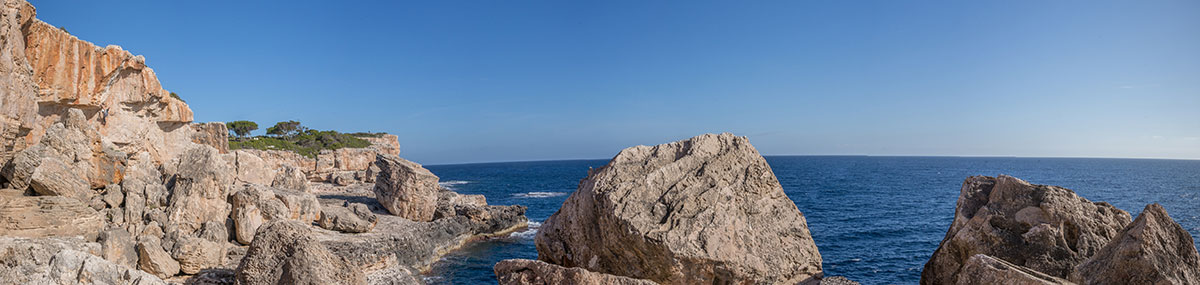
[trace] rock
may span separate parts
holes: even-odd
[[[96,256],[83,252],[72,250],[63,250],[55,255],[51,260],[48,278],[51,283],[62,284],[157,284],[166,285],[167,283],[152,275],[123,265],[113,263]]]
[[[139,259],[137,268],[161,278],[166,278],[178,274],[180,270],[180,264],[174,259],[164,250],[157,237],[145,237],[137,243],[137,250]]]
[[[132,235],[125,230],[120,228],[115,228],[100,233],[98,237],[98,241],[101,245],[102,251],[101,257],[113,263],[132,268],[136,266],[138,259],[138,255]]]
[[[91,192],[88,181],[79,176],[79,173],[84,170],[68,164],[58,159],[44,159],[41,163],[33,172],[30,182],[31,188],[40,195],[55,196],[63,196],[70,197],[84,201],[89,201]]]
[[[1129,223],[1130,217],[1128,213],[1103,202],[1094,203],[1078,196],[1071,190],[1055,186],[1035,185],[1013,177],[1002,175],[998,177],[977,176],[968,178],[963,184],[957,204],[955,218],[942,242],[924,267],[921,284],[949,284],[958,280],[959,271],[971,256],[983,254],[1056,277],[1065,278],[1076,265],[1095,253]]]
[[[276,170],[271,168],[260,158],[248,151],[240,150],[233,151],[234,157],[234,163],[237,175],[237,180],[243,182],[264,185],[271,185],[276,176]]]
[[[289,166],[285,166],[278,171],[271,184],[271,186],[277,188],[302,191],[303,192],[308,192],[309,188],[308,181],[303,172],[294,167]]]
[[[1200,258],[1191,235],[1181,226],[1172,219],[1160,204],[1152,204],[1146,206],[1138,217],[1098,252],[1077,266],[1070,277],[1072,281],[1082,284],[1200,284]]]
[[[66,250],[72,250],[96,254],[100,254],[100,244],[87,242],[81,238],[77,237],[20,238],[6,237],[0,237],[0,283],[9,284],[54,284],[49,278],[50,264],[56,253]]]
[[[227,229],[225,223],[219,223],[214,221],[210,221],[205,223],[202,227],[199,237],[204,239],[218,243],[222,243],[227,242],[231,239]]]
[[[317,240],[311,229],[303,223],[276,219],[260,228],[249,249],[236,270],[236,277],[239,284],[251,285],[260,284],[364,284],[366,280],[362,272],[349,266],[345,260],[331,252]]]
[[[415,221],[431,221],[437,205],[438,189],[438,177],[416,163],[392,155],[378,155],[375,163],[380,169],[374,189],[377,201],[385,207],[391,214]]]
[[[355,171],[335,171],[329,175],[328,180],[332,183],[339,186],[345,186],[354,184],[359,182],[356,177]]]
[[[29,237],[72,236],[81,236],[88,240],[94,240],[105,225],[105,218],[79,200],[60,196],[24,196],[0,199],[0,236]]]
[[[315,195],[309,193],[271,188],[259,185],[248,184],[243,186],[243,189],[234,194],[231,199],[233,210],[231,217],[233,221],[235,239],[240,243],[249,245],[252,241],[255,233],[260,226],[270,221],[280,219],[288,219],[311,223],[320,218],[321,206]]]
[[[1035,271],[1018,265],[983,254],[977,254],[970,257],[962,268],[958,276],[957,284],[969,285],[970,284],[999,284],[1030,285],[1073,284],[1066,280]]]
[[[125,193],[121,190],[120,185],[116,184],[111,184],[104,187],[103,201],[107,204],[109,208],[117,208],[121,207],[124,200]]]
[[[599,285],[603,284],[622,285],[633,285],[637,284],[652,285],[659,284],[648,280],[632,278],[588,271],[577,267],[568,268],[535,260],[515,259],[509,259],[498,262],[493,268],[500,285],[537,284],[551,285],[558,284],[573,284],[586,285],[590,284]]]
[[[194,123],[190,125],[194,132],[191,134],[191,141],[198,144],[207,145],[212,147],[222,154],[229,153],[228,142],[228,130],[224,122],[210,122],[206,123]]]
[[[314,194],[305,192],[282,189],[272,189],[275,195],[276,199],[280,200],[288,209],[287,218],[308,223],[317,221],[320,217],[321,209],[320,203]]]
[[[195,274],[205,269],[217,267],[222,265],[226,252],[225,244],[210,241],[205,239],[192,237],[183,237],[175,244],[170,256],[179,262],[180,271],[187,274]]]
[[[677,142],[654,146],[638,146],[623,150],[604,167],[592,170],[558,211],[545,221],[536,237],[539,259],[557,265],[672,284],[699,283],[797,283],[820,277],[822,273],[820,256],[808,230],[804,216],[787,196],[765,160],[746,138],[727,134],[707,134]]]
[[[230,206],[227,200],[233,180],[233,170],[212,147],[200,145],[188,150],[178,162],[178,173],[173,177],[174,183],[167,211],[169,222],[176,225],[186,233],[193,233],[200,229],[205,222],[214,222],[223,223],[229,215]]]
[[[860,283],[841,276],[828,276],[815,280],[803,283],[800,284],[804,285],[860,285]]]
[[[351,203],[346,207],[323,207],[318,223],[321,227],[326,229],[349,233],[362,233],[367,232],[374,228],[378,219],[365,204],[357,203]]]

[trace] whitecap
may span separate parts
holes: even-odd
[[[545,198],[563,196],[568,193],[562,192],[529,192],[527,193],[521,193],[513,194],[513,196],[520,198]]]
[[[440,187],[449,189],[453,190],[455,189],[454,185],[461,185],[471,183],[470,181],[469,181],[450,180],[452,181],[443,181],[438,183]]]

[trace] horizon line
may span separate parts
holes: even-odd
[[[1141,160],[1182,160],[1193,161],[1200,160],[1200,158],[1173,158],[1151,157],[1116,157],[1094,156],[1026,156],[1004,155],[882,155],[860,154],[767,154],[762,157],[919,157],[942,158],[1018,158],[1041,159],[1118,159]],[[483,164],[512,163],[545,162],[568,161],[609,160],[612,158],[565,158],[563,159],[548,159],[516,160],[488,161],[439,163],[427,164],[421,164],[427,166],[441,166]]]

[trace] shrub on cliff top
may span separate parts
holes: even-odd
[[[254,122],[250,121],[240,120],[226,123],[227,129],[232,132],[237,136],[242,137],[249,135],[251,131],[258,129],[258,125]]]
[[[353,135],[331,131],[306,130],[289,136],[258,136],[247,139],[230,139],[229,144],[230,149],[287,150],[309,157],[315,157],[323,150],[333,150],[343,148],[360,148],[370,146],[371,143]]]

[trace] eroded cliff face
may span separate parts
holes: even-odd
[[[400,149],[397,135],[384,134],[379,137],[364,137],[373,145],[362,148],[345,148],[323,151],[314,158],[304,156],[294,152],[278,150],[258,150],[248,149],[236,151],[254,155],[262,160],[268,169],[278,170],[286,166],[294,167],[301,170],[310,180],[335,182],[337,176],[348,176],[363,182],[372,182],[375,174],[370,171],[375,161],[377,155],[399,155]]]
[[[4,147],[0,152],[0,159],[7,161],[17,152],[39,141],[49,126],[61,120],[71,108],[83,110],[88,123],[96,127],[104,142],[112,144],[125,153],[146,152],[159,162],[179,154],[186,148],[194,130],[188,127],[194,116],[186,103],[171,96],[169,92],[163,89],[152,69],[146,66],[145,59],[115,46],[100,47],[35,18],[36,9],[24,0],[4,0],[3,15],[0,19],[0,82],[0,142]]]

